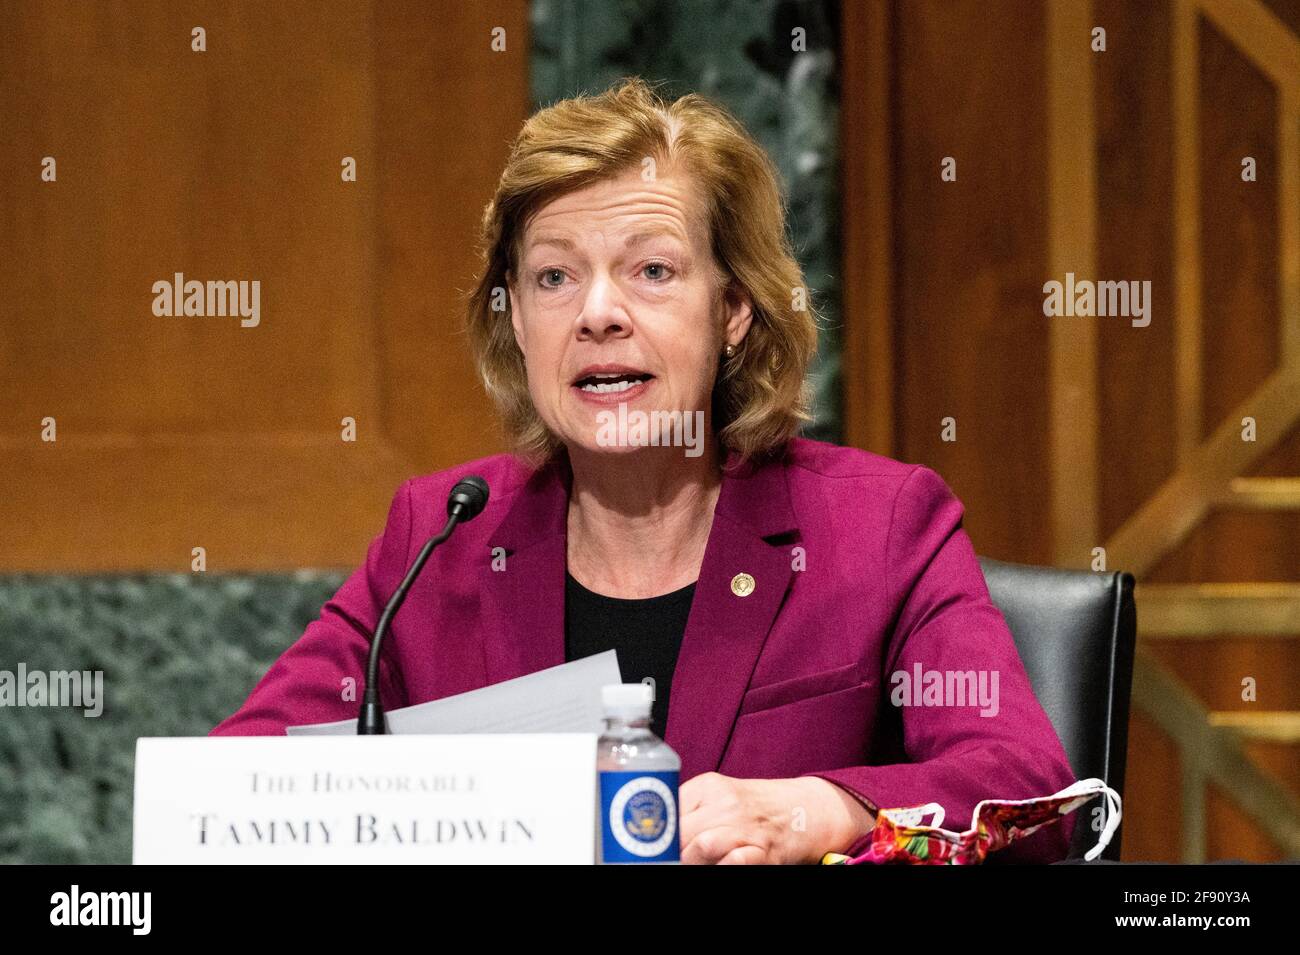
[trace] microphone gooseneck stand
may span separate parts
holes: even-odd
[[[384,713],[379,692],[379,665],[382,646],[392,620],[404,602],[409,591],[434,549],[450,537],[458,524],[472,519],[486,507],[489,487],[481,477],[473,476],[460,481],[452,490],[448,503],[448,520],[443,530],[426,542],[401,583],[384,608],[374,632],[366,670],[366,680],[357,728],[358,735],[384,735],[386,731]]]

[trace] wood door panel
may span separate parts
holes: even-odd
[[[526,2],[489,5],[441,3],[112,5],[20,2],[0,3],[0,114],[0,165],[15,171],[0,190],[0,397],[0,522],[0,570],[14,571],[188,570],[190,547],[207,547],[210,569],[241,570],[355,566],[402,479],[501,449],[468,354],[461,295],[474,273],[476,224],[528,105]],[[232,315],[156,315],[154,284],[178,273],[187,280],[258,283],[260,314],[254,328]],[[343,157],[356,159],[357,181],[341,181]],[[57,181],[41,181],[44,156],[57,161]],[[190,49],[194,26],[206,29],[206,52]],[[341,439],[344,417],[356,419],[357,441]],[[506,29],[506,51],[490,48],[495,26]],[[57,442],[42,441],[44,419],[57,421]]]

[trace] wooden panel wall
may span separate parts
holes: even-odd
[[[0,4],[0,221],[0,399],[0,571],[189,570],[191,547],[206,547],[209,571],[356,566],[402,479],[500,449],[463,337],[460,293],[470,285],[476,224],[528,105],[526,1],[482,5],[458,2],[94,3],[9,0]],[[244,328],[237,317],[155,317],[153,283],[179,272],[188,279],[260,281],[260,324]],[[357,182],[341,181],[343,157],[356,160]],[[57,161],[57,181],[41,181],[45,156]],[[343,418],[356,420],[356,443],[342,441]],[[206,52],[191,49],[194,27],[206,29]],[[505,28],[505,51],[491,49],[493,27]],[[57,441],[41,441],[46,418],[56,421]]]
[[[981,554],[1012,561],[1087,567],[1089,542],[1105,544],[1161,491],[1202,441],[1227,423],[1284,364],[1285,327],[1300,266],[1283,255],[1290,211],[1280,137],[1298,135],[1280,117],[1278,73],[1300,65],[1300,0],[1238,0],[1231,27],[1202,12],[1200,0],[896,1],[844,5],[842,145],[845,205],[845,396],[847,441],[935,467],[967,505],[967,528]],[[1206,710],[1231,713],[1300,710],[1300,657],[1295,639],[1262,638],[1244,625],[1241,632],[1190,641],[1142,638],[1143,651],[1186,685]],[[1139,573],[1139,626],[1144,584],[1300,580],[1300,517],[1294,509],[1232,509],[1213,506],[1167,553]],[[1169,735],[1139,710],[1130,736],[1124,850],[1127,859],[1177,859],[1184,844],[1180,755]],[[1081,278],[1152,281],[1153,318],[1145,329],[1118,318],[1047,319],[1041,286],[1074,263]],[[1282,850],[1233,800],[1207,786],[1204,849],[1208,858],[1277,858]],[[1300,476],[1300,433],[1278,433],[1292,398],[1259,407],[1265,448],[1248,475]],[[1252,742],[1246,751],[1294,795],[1300,787],[1294,742]],[[1061,448],[1088,447],[1086,469],[1062,467]],[[1259,700],[1243,702],[1241,679],[1258,679]],[[956,158],[957,182],[940,181],[940,161]],[[1256,158],[1258,181],[1242,182],[1241,159]],[[1107,31],[1105,53],[1089,49],[1094,25]],[[957,441],[942,441],[941,421],[956,418]],[[1082,379],[1060,362],[1082,359]],[[1074,501],[1084,530],[1067,520]]]

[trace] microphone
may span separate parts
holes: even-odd
[[[442,531],[432,537],[426,542],[404,578],[384,608],[373,635],[366,672],[366,680],[358,723],[357,735],[382,735],[386,733],[382,706],[379,696],[379,664],[382,645],[393,618],[402,605],[410,588],[421,572],[434,548],[449,538],[457,525],[470,520],[482,512],[488,502],[489,490],[487,482],[481,476],[473,475],[458,482],[450,493],[447,506],[448,520]]]

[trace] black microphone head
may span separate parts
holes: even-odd
[[[482,512],[488,502],[489,494],[488,484],[482,476],[472,475],[461,480],[453,487],[448,500],[448,515],[459,513],[459,519],[462,523],[470,520]]]

